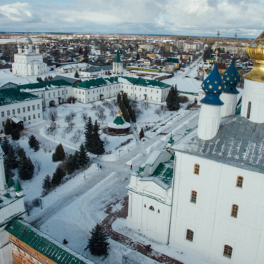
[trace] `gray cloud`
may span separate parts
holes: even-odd
[[[128,0],[124,1],[116,0],[77,0],[73,1],[69,0],[32,0],[24,1],[2,0],[0,6],[0,31],[41,31],[68,32],[113,33],[130,33],[153,34],[204,35],[215,35],[219,29],[222,36],[233,36],[237,31],[240,37],[255,37],[258,33],[264,11],[264,6],[261,0],[244,1],[236,0],[140,0]]]

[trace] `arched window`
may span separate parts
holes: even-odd
[[[233,203],[232,208],[231,216],[237,218],[238,210],[239,206],[238,208],[238,205],[234,204]]]
[[[155,211],[153,206],[151,206],[150,205],[149,210]]]
[[[194,174],[199,175],[200,165],[199,164],[195,164],[194,167]]]
[[[192,230],[188,229],[187,228],[186,239],[192,242],[193,240],[194,232]]]
[[[248,102],[247,116],[248,119],[250,119],[251,107],[251,102]]]
[[[243,184],[243,177],[242,176],[238,176],[237,179],[237,181],[236,186],[242,188]]]
[[[232,254],[232,252],[233,248],[231,246],[227,245],[224,246],[224,251],[223,255],[229,258],[231,258]]]
[[[191,202],[196,203],[197,196],[197,192],[196,191],[192,191],[191,194]]]

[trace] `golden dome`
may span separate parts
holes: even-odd
[[[251,58],[253,62],[254,65],[252,70],[246,75],[243,77],[246,79],[254,81],[264,82],[264,32],[263,32],[259,35],[258,39],[257,37],[254,41],[253,40],[247,48],[247,53]]]
[[[121,111],[119,109],[117,112],[118,115],[121,115]]]

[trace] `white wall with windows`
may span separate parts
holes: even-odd
[[[0,129],[1,133],[4,129],[4,125],[8,117],[9,119],[14,116],[22,118],[24,121],[24,125],[30,124],[36,122],[42,121],[43,120],[42,107],[42,102],[41,98],[33,100],[23,101],[16,103],[0,106]]]

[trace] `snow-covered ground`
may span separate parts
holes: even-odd
[[[110,204],[116,204],[112,210],[119,210],[121,206],[120,202],[127,194],[126,188],[130,179],[129,170],[131,163],[136,169],[145,161],[152,150],[157,149],[162,149],[171,135],[177,143],[185,137],[186,130],[197,128],[198,117],[198,111],[188,111],[181,109],[177,112],[166,112],[159,115],[155,114],[155,110],[161,106],[157,104],[149,104],[149,108],[143,110],[144,114],[138,117],[136,126],[132,126],[132,134],[125,136],[109,136],[105,134],[100,135],[102,139],[106,138],[109,143],[105,147],[106,151],[113,153],[98,158],[91,156],[93,164],[86,170],[77,174],[76,176],[57,188],[46,196],[42,197],[43,209],[34,208],[27,220],[61,243],[65,237],[69,242],[68,246],[79,253],[93,260],[97,263],[122,263],[125,256],[132,263],[144,263],[148,264],[156,262],[110,239],[110,250],[109,255],[106,259],[92,257],[88,251],[84,251],[90,236],[90,232],[95,225],[107,216],[106,209]],[[49,120],[27,128],[25,134],[18,142],[32,159],[38,159],[41,163],[41,171],[30,181],[22,181],[21,185],[24,190],[25,201],[30,201],[42,194],[42,181],[47,174],[52,175],[58,164],[53,162],[51,157],[57,144],[62,143],[66,152],[70,154],[77,150],[84,139],[83,135],[77,143],[70,141],[77,129],[84,130],[84,122],[81,116],[85,111],[93,120],[97,119],[92,104],[83,104],[77,103],[73,105],[67,104],[57,107],[58,118],[56,122],[58,127],[55,137],[46,134],[46,129],[49,124]],[[157,251],[171,256],[188,263],[216,263],[207,261],[197,254],[172,245],[167,246],[154,242],[149,234],[144,233],[135,238],[146,244],[152,244]],[[37,153],[29,149],[28,138],[31,134],[35,135],[40,142],[50,146],[51,152],[45,153],[42,147]],[[64,117],[72,111],[76,114],[73,121],[75,125],[74,130],[67,134],[63,132],[66,125]],[[120,232],[127,232],[126,236],[132,236],[125,221],[117,220],[112,227]],[[172,78],[173,83],[182,82],[188,88],[195,79],[187,78],[179,74]],[[145,141],[141,142],[137,139],[141,127],[150,127],[145,133]],[[110,116],[108,107],[105,109],[106,118],[101,126],[105,127],[108,122],[113,121],[114,117]],[[120,147],[121,143],[132,137],[131,142],[127,145]],[[193,67],[188,74],[194,74],[195,67]],[[97,163],[102,166],[102,170],[98,169]],[[93,104],[101,106],[102,102],[98,102]],[[48,116],[48,108],[43,116]],[[139,108],[143,107],[143,103],[139,103]],[[114,105],[115,113],[118,108]],[[2,74],[0,70],[0,80]]]

